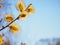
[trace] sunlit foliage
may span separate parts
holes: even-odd
[[[12,34],[17,34],[19,31],[21,31],[20,27],[18,26],[18,24],[14,24],[15,21],[17,20],[20,21],[20,20],[24,20],[27,19],[28,16],[29,16],[29,13],[33,13],[34,12],[34,8],[33,8],[32,4],[29,4],[27,7],[26,6],[23,1],[19,1],[17,0],[17,3],[16,3],[15,7],[17,11],[19,12],[19,15],[15,19],[12,13],[7,13],[8,11],[7,11],[7,6],[9,6],[9,3],[6,2],[3,2],[4,0],[0,0],[0,11],[4,11],[4,13],[6,13],[6,14],[4,14],[5,16],[4,17],[4,21],[7,22],[7,25],[4,26],[4,25],[1,25],[2,26],[2,28],[0,28],[0,31],[5,30],[5,28],[8,28],[7,30],[9,30],[10,33],[12,33]],[[9,40],[7,41],[3,39],[3,36],[5,36],[5,34],[0,35],[0,45],[10,45],[10,43]],[[0,23],[3,21],[2,18],[0,19]],[[26,43],[22,43],[22,45],[26,45]],[[4,15],[0,12],[1,15],[0,16],[2,15]],[[6,1],[7,1],[7,0]],[[3,3],[2,2],[3,2]],[[10,8],[9,8],[10,9]],[[7,12],[6,11],[7,11]],[[13,24],[12,23],[13,23]]]

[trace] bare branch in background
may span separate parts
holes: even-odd
[[[60,41],[57,41],[56,45],[60,45]]]
[[[4,41],[3,45],[10,45],[10,42],[8,41]]]
[[[26,45],[26,43],[21,42],[21,45]]]

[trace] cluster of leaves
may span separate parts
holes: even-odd
[[[19,26],[17,24],[12,24],[14,21],[16,21],[16,20],[25,20],[29,16],[29,14],[34,12],[34,8],[33,7],[32,4],[29,4],[28,7],[26,9],[25,8],[26,7],[25,4],[22,1],[19,1],[17,2],[17,9],[20,13],[19,16],[15,19],[14,19],[12,14],[8,14],[5,16],[5,21],[9,23],[8,25],[2,27],[0,30],[0,31],[8,27],[10,29],[9,31],[12,32],[12,33],[17,34],[20,29],[19,29]],[[3,40],[3,38],[2,38],[3,36],[0,36],[0,45],[3,44],[4,41]],[[0,5],[0,8],[2,8],[2,5]],[[2,0],[0,0],[0,2],[2,2]],[[5,41],[5,43],[7,42]],[[9,42],[8,42],[9,43]],[[9,45],[9,44],[8,45]]]

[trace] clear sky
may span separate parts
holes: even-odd
[[[17,34],[17,35],[13,36],[14,34],[13,35],[9,33],[8,36],[13,38],[10,38],[10,40],[13,40],[13,43],[15,40],[18,40],[16,41],[18,44],[17,45],[19,45],[19,41],[26,42],[27,43],[27,45],[34,45],[36,41],[40,40],[40,39],[43,39],[43,38],[59,38],[60,36],[59,36],[60,35],[60,0],[24,0],[25,3],[28,5],[28,4],[32,3],[33,6],[34,6],[35,9],[35,12],[29,17],[25,21],[16,21],[15,23],[16,23],[21,26],[20,26],[22,30],[21,30],[21,33]],[[12,8],[12,12],[11,12],[14,15],[15,18],[18,16],[19,13],[18,13],[18,11],[16,10],[16,7],[12,5],[13,8]],[[11,2],[15,2],[15,0]],[[15,45],[12,43],[12,45]],[[16,0],[17,1],[17,0]],[[5,32],[6,32],[6,31]],[[9,34],[10,34],[10,35]],[[18,41],[18,42],[17,42]]]

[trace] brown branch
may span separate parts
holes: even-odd
[[[20,14],[17,18],[4,27],[1,28],[0,31],[8,27],[9,25],[10,27],[10,23],[11,24],[16,21],[16,20],[20,18]],[[26,10],[33,4],[29,4],[27,8],[24,10]]]
[[[0,29],[0,31],[4,29],[17,20],[19,16],[17,18],[4,27]]]
[[[32,4],[29,4],[27,8],[24,10],[26,11]]]
[[[4,41],[3,45],[11,45],[9,39],[8,41]]]

